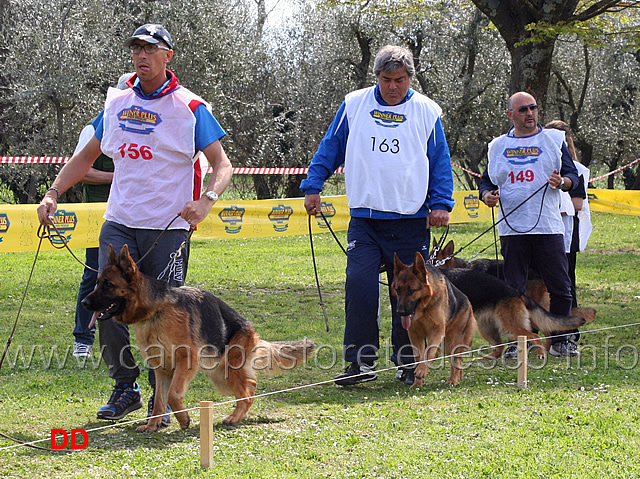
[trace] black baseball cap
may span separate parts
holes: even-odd
[[[163,41],[173,50],[173,46],[171,36],[161,24],[146,24],[136,29],[133,35],[126,40],[124,44],[127,47],[131,45],[134,40],[138,39],[148,43],[155,44]]]

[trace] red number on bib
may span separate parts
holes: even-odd
[[[523,171],[519,171],[515,176],[513,172],[508,173],[508,177],[511,183],[522,182],[532,182],[534,179],[534,174],[532,170],[527,170]]]
[[[120,152],[123,159],[126,156],[134,160],[142,157],[143,160],[151,160],[153,157],[150,147],[145,145],[139,146],[138,144],[132,143],[128,145],[126,143],[121,145],[118,149]]]

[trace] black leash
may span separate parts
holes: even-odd
[[[68,239],[55,227],[54,218],[50,216],[51,225],[46,225],[46,232],[42,225],[38,228],[38,235],[41,240],[47,238],[53,248],[60,249],[66,248],[73,258],[87,269],[97,273],[99,271],[89,266],[75,255],[68,245]],[[176,215],[161,232],[147,252],[135,263],[139,265],[151,252],[158,245],[161,238],[180,215]],[[176,252],[179,256],[181,251],[186,245],[194,231],[194,228],[192,227],[187,238],[180,246]],[[50,234],[50,226],[55,230],[55,234]]]
[[[25,289],[17,314],[11,331],[3,352],[2,356],[0,359],[0,371],[15,333],[20,315],[23,307],[34,271],[38,256],[41,249],[42,241],[46,236],[40,233],[41,229],[46,228],[41,225],[38,230],[38,235],[40,239],[28,279]]]
[[[447,225],[439,241],[437,241],[429,257],[426,262],[433,265],[438,252],[441,250],[448,235],[449,229],[449,225]],[[444,261],[443,263],[437,262],[444,265]],[[435,265],[438,266],[439,264]]]
[[[24,304],[37,261],[43,240],[47,237],[51,237],[48,227],[41,225],[38,230],[38,235],[40,239],[25,289],[13,326],[2,355],[0,359],[0,371],[3,364],[14,336],[22,309]],[[0,432],[0,436],[1,436],[14,442],[28,446],[37,449],[47,451],[62,451],[60,450],[41,447],[21,440]],[[42,230],[47,229],[46,235]]]
[[[496,222],[495,219],[493,224],[475,238],[460,248],[451,255],[451,257],[455,257],[461,252],[494,228],[494,238],[495,236],[495,228],[500,222],[504,221],[509,224],[506,220],[507,217],[512,214],[521,207],[534,196],[548,186],[548,183],[545,182],[543,185],[531,194],[524,200],[509,212],[506,215],[502,209],[501,210],[503,214],[502,218]],[[546,194],[546,190],[542,198],[540,210],[538,218],[535,225],[529,230],[527,232],[532,230],[539,223],[541,216],[544,198]],[[519,232],[515,228],[514,231]],[[510,225],[508,226],[513,229]]]
[[[320,302],[324,317],[326,329],[327,332],[329,332],[329,324],[328,317],[326,312],[326,308],[323,301],[317,268],[314,247],[313,243],[312,224],[312,216],[308,214],[308,226],[310,243],[316,284]],[[336,240],[346,254],[346,252],[336,237]]]
[[[180,217],[180,215],[176,215],[158,236],[153,244],[149,249],[136,263],[137,266],[143,261],[158,244],[161,237],[165,234],[176,219]],[[191,226],[190,231],[187,239],[181,245],[178,250],[181,251],[185,244],[189,240],[194,229]]]
[[[336,242],[340,247],[345,255],[347,255],[347,251],[346,250],[341,243],[332,228],[329,221],[328,220],[320,210],[320,214],[324,221],[327,227],[331,233],[333,237]],[[379,272],[381,273],[385,271],[386,271],[386,266],[384,263],[380,265],[380,269]],[[381,284],[385,286],[388,286],[388,284],[380,280],[379,279],[379,284]]]
[[[41,240],[45,238],[48,239],[52,247],[59,249],[66,248],[68,252],[72,255],[72,257],[86,268],[94,272],[98,272],[97,270],[87,265],[75,255],[68,245],[68,238],[61,233],[59,231],[55,225],[53,217],[49,216],[49,219],[52,225],[46,225],[45,229],[41,224],[37,233]],[[50,229],[51,228],[55,229],[55,234],[51,234]]]

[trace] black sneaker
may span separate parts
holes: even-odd
[[[351,363],[351,365],[346,368],[344,373],[335,377],[335,384],[342,386],[354,385],[376,380],[377,376],[374,367],[366,364]]]
[[[407,385],[412,386],[415,381],[415,368],[399,368],[396,373],[395,378],[399,381]]]
[[[167,403],[166,409],[167,415],[163,416],[159,428],[168,427],[171,423],[171,408]],[[152,395],[148,402],[148,413],[147,417],[151,417],[154,405],[154,395]]]
[[[502,357],[505,359],[517,359],[518,353],[518,348],[517,344],[513,343],[509,344],[504,352]]]
[[[552,355],[558,357],[575,357],[581,355],[577,349],[577,345],[572,341],[563,341],[561,342],[554,343],[550,346],[549,353]]]
[[[142,402],[139,387],[137,383],[129,384],[116,382],[111,396],[106,405],[100,408],[97,414],[97,419],[113,420],[117,420],[122,418],[126,415],[142,407]]]

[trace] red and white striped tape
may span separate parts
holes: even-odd
[[[294,167],[296,168],[286,167],[237,167],[233,169],[233,173],[242,175],[259,174],[257,175],[278,174],[282,175],[289,174],[306,174],[309,168]],[[0,159],[0,164],[59,164],[66,163],[71,157],[50,157],[46,156],[36,157],[30,157],[24,156],[16,157],[2,156]],[[336,170],[337,173],[343,173],[345,168],[341,167]]]
[[[465,168],[460,165],[456,164],[452,160],[451,165],[456,167],[474,176],[478,177],[482,177],[482,175],[478,173],[472,171]]]
[[[237,167],[232,169],[234,174],[246,175],[261,174],[268,175],[278,174],[282,175],[289,174],[306,174],[309,168],[302,168],[274,167],[270,168],[258,167]],[[0,164],[59,164],[66,163],[71,157],[58,157],[42,156],[38,157],[24,156],[2,156],[0,159]],[[590,179],[590,182],[599,180],[614,174],[639,162],[640,158],[638,158],[628,164],[614,170],[603,175]],[[481,175],[465,168],[451,161],[452,165],[476,177],[481,177]],[[341,167],[336,170],[337,173],[343,173],[345,168]]]
[[[70,159],[70,157],[51,157],[47,156],[43,157],[29,157],[25,156],[13,157],[8,157],[2,156],[0,162],[0,164],[57,164],[64,163]]]
[[[633,160],[632,162],[606,174],[593,178],[589,180],[590,182],[605,178],[622,170],[626,168],[631,166],[639,161],[640,161],[640,158]]]

